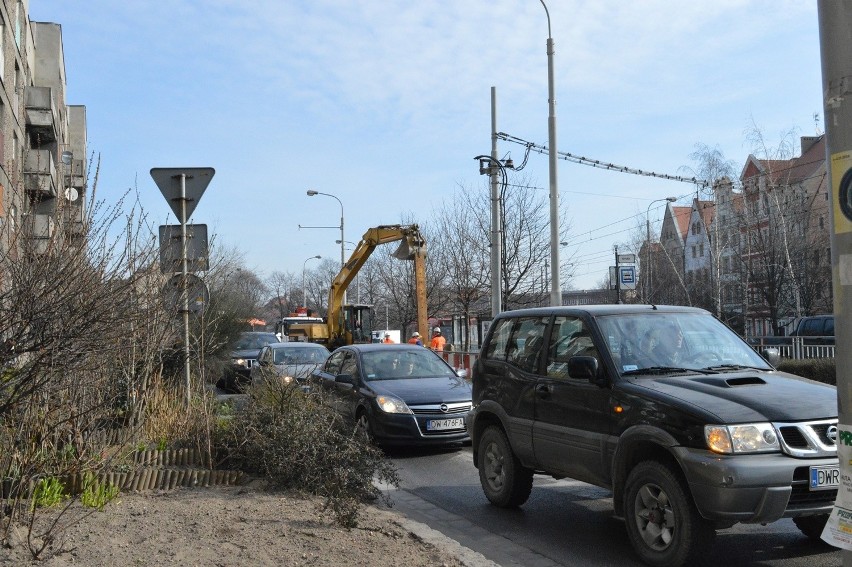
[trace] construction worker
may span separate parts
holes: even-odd
[[[442,336],[440,327],[435,327],[433,330],[433,338],[431,339],[430,348],[435,351],[442,352],[446,343],[446,339]]]
[[[423,346],[423,343],[420,337],[420,336],[419,332],[415,331],[414,330],[411,337],[408,341],[409,344],[414,344],[416,345]]]
[[[391,337],[390,333],[385,333],[385,337],[384,338],[383,343],[388,344],[393,344],[394,342]]]

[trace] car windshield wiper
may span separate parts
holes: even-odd
[[[656,375],[680,373],[687,373],[692,372],[704,374],[715,374],[719,372],[711,369],[703,369],[661,366],[652,366],[654,367],[640,368],[622,372],[622,376],[652,374]]]
[[[751,366],[747,365],[731,364],[724,364],[722,365],[716,365],[708,367],[706,369],[720,372],[733,371],[746,369],[753,370],[766,371],[770,369],[763,367]]]

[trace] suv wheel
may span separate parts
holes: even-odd
[[[530,494],[533,480],[533,470],[523,466],[512,451],[507,438],[501,428],[494,426],[489,426],[481,435],[478,447],[478,468],[481,485],[486,496],[491,503],[500,507],[516,507],[526,502]]]
[[[699,554],[711,543],[715,532],[711,523],[700,516],[684,484],[678,475],[667,466],[655,461],[645,461],[637,465],[628,476],[624,493],[624,507],[627,532],[634,549],[644,562],[657,567],[677,566],[694,563]]]
[[[829,517],[828,513],[819,515],[797,517],[793,518],[793,521],[796,526],[805,536],[814,541],[821,541],[821,535]]]

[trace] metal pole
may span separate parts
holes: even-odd
[[[558,211],[557,163],[556,117],[555,108],[556,104],[554,78],[554,45],[551,35],[551,25],[549,12],[545,3],[541,0],[547,15],[548,27],[547,52],[548,60],[548,93],[549,109],[548,128],[549,140],[548,144],[549,158],[550,223],[551,269],[551,294],[550,301],[552,306],[561,305],[562,301],[560,278],[559,222]]]
[[[649,217],[651,206],[657,202],[666,201],[670,203],[678,200],[674,197],[668,197],[663,199],[658,199],[651,202],[646,210],[646,236],[647,250],[646,254],[647,258],[646,296],[646,300],[649,304],[651,302],[652,288],[652,277],[651,254],[650,226]]]
[[[496,87],[491,86],[491,141],[492,139],[490,174],[491,190],[491,297],[492,317],[496,317],[502,310],[502,299],[501,295],[502,283],[501,265],[502,261],[501,252],[501,240],[500,236],[502,231],[500,210],[501,206],[498,183],[499,168],[494,164],[499,164],[497,145]]]
[[[191,402],[191,396],[190,355],[189,341],[190,337],[189,328],[188,267],[187,234],[187,228],[186,224],[187,220],[186,207],[187,203],[186,192],[186,174],[180,174],[181,218],[182,260],[182,287],[184,338],[184,364],[185,376],[186,398],[187,407],[189,407]]]
[[[646,303],[651,303],[651,291],[652,287],[651,278],[652,274],[651,261],[651,246],[650,233],[649,210],[651,205],[649,204],[648,210],[646,212],[646,245],[647,249],[646,254],[646,269],[645,267],[646,274],[645,279],[646,293],[646,297],[645,299]]]
[[[833,207],[829,207],[832,230],[831,254],[836,345],[848,345],[852,340],[852,303],[849,299],[852,288],[852,184],[852,102],[852,53],[848,50],[849,32],[852,27],[852,2],[840,2],[833,0],[818,0],[818,9],[822,71],[822,91],[824,95],[824,118],[826,134],[826,155]],[[842,494],[848,493],[852,469],[848,458],[844,458],[840,452],[848,450],[844,444],[852,423],[852,348],[836,348],[835,359],[839,419],[837,444],[841,479],[836,507],[849,499]],[[845,548],[842,554],[844,567],[852,567],[852,553]],[[838,518],[838,522],[848,523]]]
[[[616,285],[616,289],[617,303],[620,304],[622,303],[620,292],[620,274],[619,270],[618,247],[616,246],[614,247],[615,257],[615,269]]]

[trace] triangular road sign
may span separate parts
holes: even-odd
[[[214,168],[151,168],[150,174],[160,189],[177,218],[181,223],[185,223],[191,216],[201,197],[215,173]],[[185,175],[186,218],[181,218],[181,177]]]

